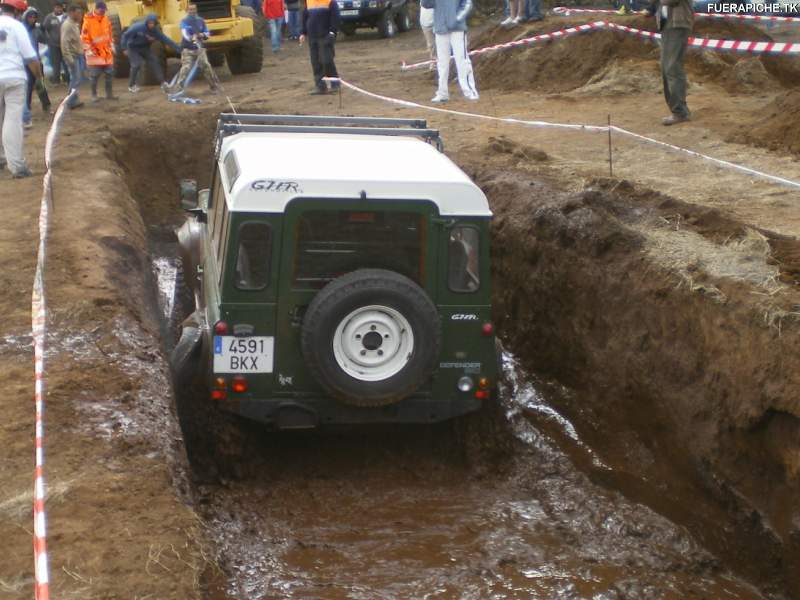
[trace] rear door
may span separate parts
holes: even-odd
[[[248,213],[228,212],[227,245],[222,256],[220,284],[224,301],[220,307],[219,319],[229,325],[226,336],[214,336],[214,374],[238,374],[247,375],[253,397],[268,397],[274,387],[274,353],[276,326],[278,263],[281,240],[281,220],[279,215],[263,213]]]
[[[276,366],[276,379],[279,388],[287,392],[305,392],[316,396],[323,391],[305,367],[301,347],[301,332],[304,313],[314,297],[325,285],[337,277],[361,268],[384,268],[406,275],[423,287],[435,302],[438,247],[428,227],[438,213],[433,203],[414,201],[381,201],[310,199],[299,199],[289,203],[284,216],[284,230],[278,287]]]

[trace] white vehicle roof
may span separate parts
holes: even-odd
[[[429,200],[437,205],[441,215],[490,217],[491,213],[485,194],[451,160],[431,145],[417,138],[400,136],[321,133],[248,132],[231,135],[223,140],[220,153],[220,170],[227,195],[229,211],[282,213],[291,200],[299,197],[332,199],[359,198],[364,191],[368,199],[411,200]],[[231,167],[231,152],[238,168]],[[229,177],[234,178],[232,187]]]

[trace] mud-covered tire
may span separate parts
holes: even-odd
[[[195,301],[193,292],[187,282],[184,268],[181,260],[179,258],[176,265],[175,280],[175,288],[173,293],[172,308],[168,322],[168,328],[170,335],[174,336],[176,343],[181,333],[181,325],[185,319],[195,311]]]
[[[223,66],[225,62],[225,56],[224,52],[207,52],[208,61],[211,66],[217,68]]]
[[[355,35],[356,33],[356,26],[352,25],[342,25],[341,24],[340,29],[345,36],[350,37]]]
[[[254,35],[241,41],[238,46],[227,50],[225,54],[231,74],[235,75],[261,72],[263,63],[263,41],[265,37],[265,30],[263,20],[259,20],[254,10],[249,7],[240,5],[235,8],[238,17],[251,19],[253,23]]]
[[[119,15],[113,14],[108,16],[112,27],[112,38],[115,50],[114,57],[114,75],[119,78],[127,78],[130,74],[130,64],[126,55],[122,52],[121,45],[121,39],[123,32]]]
[[[383,38],[394,38],[397,32],[397,26],[395,22],[393,10],[388,9],[382,13],[377,27],[380,35]]]
[[[338,278],[323,288],[310,304],[304,318],[301,336],[302,352],[312,374],[329,394],[346,404],[365,407],[391,405],[411,395],[427,381],[436,367],[441,347],[441,324],[436,306],[422,288],[409,278],[394,272],[382,269],[360,269]]]
[[[397,11],[396,21],[397,27],[399,32],[405,32],[410,31],[413,27],[413,22],[410,16],[408,6],[409,5],[405,4]]]

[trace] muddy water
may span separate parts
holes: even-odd
[[[236,479],[197,486],[195,501],[215,543],[221,574],[208,593],[210,598],[411,598],[674,599],[695,598],[756,599],[764,596],[729,573],[682,528],[609,487],[596,486],[581,470],[610,471],[578,436],[573,425],[550,405],[547,395],[570,393],[555,386],[538,385],[509,353],[504,358],[504,381],[499,410],[487,410],[464,421],[423,427],[363,429],[323,433],[274,433],[245,423],[240,427],[245,441]],[[173,309],[175,259],[167,252],[153,262],[161,306],[167,319]]]
[[[609,599],[761,598],[757,591],[729,574],[681,528],[645,507],[628,501],[617,492],[593,485],[550,438],[533,426],[525,414],[536,413],[587,454],[572,425],[552,408],[511,356],[505,358],[504,409],[478,418],[498,418],[506,439],[486,442],[480,427],[453,424],[431,427],[342,432],[334,434],[276,434],[246,427],[249,444],[245,479],[199,488],[197,504],[213,535],[226,581],[212,598],[478,598]],[[607,468],[595,458],[593,468]]]

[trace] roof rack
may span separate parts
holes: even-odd
[[[363,117],[250,114],[221,113],[218,120],[215,136],[215,152],[218,159],[223,138],[241,132],[325,133],[334,134],[403,136],[419,137],[436,146],[439,151],[443,151],[443,143],[437,130],[428,128],[425,119],[407,119]]]

